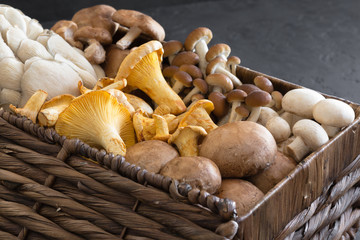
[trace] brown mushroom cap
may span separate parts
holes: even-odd
[[[60,20],[53,25],[50,30],[51,30],[58,34],[68,42],[71,46],[81,49],[83,49],[83,44],[79,41],[75,41],[74,38],[74,31],[75,33],[78,29],[78,27],[76,23],[72,21],[66,20]]]
[[[273,163],[277,149],[276,143],[272,135],[266,128],[259,124],[247,121],[237,121],[220,126],[208,133],[201,145],[199,155],[209,158],[216,163],[220,170],[223,177],[236,177],[240,178],[246,176],[250,176],[267,167]]]
[[[183,46],[182,42],[181,42],[177,40],[169,40],[171,41],[164,42],[163,45],[164,52],[163,57],[165,58],[172,55],[176,54],[182,50]]]
[[[143,13],[134,10],[120,9],[115,12],[112,16],[112,20],[120,24],[129,28],[135,26],[141,29],[143,34],[144,34],[156,40],[163,41],[165,37],[165,32],[163,28],[159,23],[149,16]]]
[[[127,50],[122,50],[118,48],[117,48],[115,44],[112,44],[107,48],[106,52],[106,56],[104,64],[104,69],[106,76],[111,78],[115,78],[116,75],[121,64],[125,57],[129,54],[130,50],[126,49]]]
[[[204,27],[200,27],[195,29],[187,36],[186,40],[185,38],[184,46],[187,51],[192,51],[195,47],[198,42],[198,41],[203,40],[208,44],[212,38],[213,37],[212,32],[209,28]]]
[[[102,28],[106,30],[110,33],[111,37],[115,32],[116,28],[116,24],[112,21],[111,17],[116,10],[112,7],[108,5],[100,4],[101,5],[96,5],[88,8],[84,8],[75,13],[72,18],[72,21],[76,23],[79,29],[85,26],[91,26],[95,28]]]
[[[215,58],[219,56],[220,56],[225,60],[227,60],[227,57],[230,55],[231,49],[229,45],[222,43],[218,43],[220,44],[216,44],[210,47],[208,51],[205,56],[206,60],[207,61],[209,62]]]
[[[220,87],[224,93],[231,91],[233,88],[233,84],[231,80],[226,75],[219,73],[214,73],[206,76],[205,81],[209,84],[207,85],[213,86]]]
[[[203,76],[201,70],[197,66],[190,64],[184,64],[179,67],[179,70],[184,71],[191,75],[192,78],[194,79],[198,78],[202,78]]]
[[[259,91],[254,91],[247,95],[246,99],[245,100],[246,105],[247,105],[251,107],[258,107],[267,105],[271,100],[272,99],[270,94],[267,92],[261,90]]]
[[[245,91],[248,95],[253,91],[258,90],[262,90],[253,84],[242,84],[242,85],[235,87],[238,89]]]
[[[183,51],[179,53],[174,57],[174,58],[171,63],[171,65],[174,65],[179,67],[182,65],[186,64],[195,65],[199,63],[199,56],[195,52],[187,51]]]
[[[278,151],[276,155],[274,163],[270,166],[257,174],[247,179],[251,182],[257,187],[264,193],[266,193],[285,177],[295,168],[297,164],[295,160],[289,157]]]
[[[264,196],[263,192],[251,183],[245,180],[239,179],[224,179],[219,190],[218,197],[223,198],[227,198],[232,200],[236,202],[236,209],[239,216],[244,215],[250,211]]]
[[[245,91],[238,89],[234,89],[229,92],[228,93],[226,97],[226,100],[230,103],[234,102],[235,101],[244,101],[247,96],[247,93]]]
[[[135,144],[127,149],[126,155],[126,159],[129,163],[137,165],[145,169],[150,172],[159,173],[161,168],[168,162],[174,158],[179,156],[177,150],[168,144],[162,141],[158,140],[146,140],[148,141],[143,141]]]
[[[237,117],[237,119],[247,118],[249,116],[250,112],[247,108],[242,105],[235,108],[235,110],[236,114],[240,117]]]
[[[212,113],[219,119],[223,117],[227,114],[229,107],[227,103],[226,98],[222,93],[218,92],[211,92],[208,97],[209,100],[213,102],[214,106],[214,109]]]
[[[162,72],[164,77],[168,78],[172,78],[175,73],[176,72],[180,69],[179,68],[178,66],[170,65],[172,66],[168,66],[164,68],[163,68]]]
[[[208,64],[206,68],[206,74],[210,74],[215,73],[215,71],[218,67],[225,68],[226,62],[225,60],[220,57],[218,57],[214,58],[212,61],[211,60]]]
[[[274,89],[273,86],[272,82],[267,78],[263,76],[258,76],[254,78],[254,84],[262,90],[267,92],[269,93],[273,92]]]
[[[182,84],[187,87],[191,87],[192,85],[192,78],[187,72],[179,70],[180,71],[175,72],[173,76],[173,78],[175,81],[179,81]]]
[[[198,188],[201,190],[207,191],[211,194],[215,193],[221,185],[221,177],[220,172],[218,168],[215,163],[204,157],[195,156],[191,157],[177,157],[168,162],[165,166],[161,169],[160,174],[182,181],[189,184],[194,188]]]
[[[194,87],[197,87],[202,94],[206,94],[208,90],[208,85],[205,80],[204,80],[200,78],[197,78],[192,81],[194,82],[192,82]]]
[[[74,35],[74,39],[80,41],[85,42],[89,42],[90,39],[94,39],[100,43],[106,45],[111,43],[112,41],[112,36],[108,30],[101,28],[95,28],[91,26],[84,26],[76,31]]]

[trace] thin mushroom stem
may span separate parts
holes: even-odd
[[[236,118],[236,113],[235,109],[241,105],[241,102],[239,101],[234,101],[232,104],[231,110],[230,112],[230,116],[228,122],[234,122]]]
[[[113,126],[107,125],[106,127],[102,128],[102,134],[100,134],[96,137],[99,137],[99,140],[102,146],[105,146],[105,150],[114,154],[119,154],[123,156],[125,156],[126,152],[126,146],[124,142]]]
[[[205,57],[208,50],[208,47],[206,42],[204,41],[206,40],[199,40],[195,47],[195,50],[199,57],[199,67],[204,77],[205,75],[206,77],[206,70],[207,62]]]
[[[230,78],[234,85],[234,86],[238,86],[242,85],[242,82],[233,74],[224,68],[222,67],[217,67],[215,72],[224,74],[225,75]]]
[[[261,107],[253,107],[249,116],[247,119],[247,121],[250,121],[257,122],[258,119],[260,115],[261,109]]]
[[[199,93],[200,93],[200,89],[196,87],[195,87],[183,98],[183,102],[186,104],[187,104],[191,101],[191,97],[196,94]]]
[[[128,48],[132,43],[142,32],[142,31],[139,27],[135,26],[131,27],[130,27],[128,32],[119,40],[117,41],[116,46],[122,50],[124,50]]]

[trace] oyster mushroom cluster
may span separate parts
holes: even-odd
[[[263,196],[296,167],[297,163],[324,144],[355,119],[355,113],[350,105],[339,100],[327,98],[315,91],[304,88],[295,89],[284,93],[275,88],[269,78],[264,75],[255,76],[251,83],[243,83],[237,73],[237,67],[241,62],[239,57],[230,55],[231,47],[224,43],[209,45],[213,35],[209,28],[199,27],[190,32],[183,43],[176,40],[164,41],[165,34],[162,27],[150,17],[131,10],[117,10],[104,4],[77,11],[72,20],[61,20],[51,28],[73,46],[84,50],[84,55],[90,62],[101,63],[105,73],[91,84],[79,79],[76,83],[76,92],[69,91],[55,96],[52,92],[39,86],[23,107],[9,106],[15,113],[25,116],[45,127],[54,127],[58,133],[69,138],[78,138],[93,147],[104,149],[108,152],[125,156],[126,160],[147,170],[188,183],[193,187],[221,197],[236,200],[238,214],[245,214],[261,200]],[[78,62],[69,55],[56,55],[56,60],[65,62],[69,59],[73,60],[73,70]],[[42,45],[50,40],[44,34],[37,38]],[[136,41],[140,34],[148,36],[140,42]],[[78,72],[83,76],[90,73],[84,70]],[[64,46],[60,44],[54,50]]]

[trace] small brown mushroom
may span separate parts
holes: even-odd
[[[112,20],[115,22],[130,29],[116,44],[120,49],[127,49],[132,43],[140,34],[144,34],[154,40],[163,41],[165,37],[165,32],[163,28],[159,23],[149,16],[143,13],[134,10],[120,9],[115,12],[112,16]]]
[[[180,71],[175,72],[172,78],[173,78],[175,82],[172,88],[173,89],[175,93],[179,94],[185,87],[191,87],[192,83],[192,78],[187,72],[179,70]]]
[[[197,78],[192,81],[193,87],[193,89],[183,98],[183,102],[186,104],[187,104],[191,101],[191,97],[196,94],[200,93],[205,94],[208,92],[208,85],[205,80],[204,80],[200,78]]]
[[[250,112],[245,106],[241,105],[237,107],[236,108],[235,110],[236,114],[235,121],[242,121],[242,120],[247,118],[249,116]]]
[[[60,20],[53,25],[50,30],[51,30],[58,34],[63,38],[72,46],[82,50],[83,49],[83,45],[80,41],[76,41],[74,38],[74,32],[76,32],[78,28],[77,24],[75,22],[68,20]]]
[[[257,187],[265,194],[284,178],[296,167],[297,163],[296,161],[295,161],[291,158],[278,151],[276,155],[274,163],[270,166],[257,174],[247,179]]]
[[[236,56],[232,56],[228,58],[226,64],[226,69],[232,73],[233,75],[237,76],[236,72],[237,66],[241,63],[241,59],[238,57]]]
[[[132,146],[127,149],[126,156],[126,161],[132,164],[135,164],[145,169],[150,172],[159,173],[161,168],[168,162],[174,158],[179,156],[177,150],[168,144],[162,141],[156,140],[149,140],[147,141],[139,142]]]
[[[214,109],[212,113],[218,118],[216,119],[220,119],[226,115],[228,111],[229,107],[228,102],[227,104],[226,98],[223,93],[217,92],[211,92],[208,97],[209,100],[213,102],[214,106]]]
[[[271,96],[269,93],[262,90],[257,90],[259,91],[254,91],[247,95],[245,102],[247,106],[251,107],[251,111],[249,116],[247,119],[247,121],[252,121],[257,122],[258,119],[260,114],[261,108],[262,106],[266,106],[271,100]]]
[[[227,70],[225,66],[226,62],[226,61],[221,58],[221,57],[217,57],[210,62],[209,62],[206,68],[206,74],[221,73],[225,75],[230,78],[233,83],[234,86],[236,87],[240,85],[242,85],[242,83],[238,77]]]
[[[197,65],[199,62],[199,57],[197,53],[189,51],[183,51],[179,53],[172,59],[171,65],[174,65],[179,67],[182,65],[186,64],[193,65]]]
[[[247,121],[239,121],[237,122],[228,123],[219,127],[208,133],[208,134],[201,143],[199,155],[209,158],[216,163],[220,170],[223,177],[228,177],[239,178],[253,175],[273,163],[277,149],[276,143],[272,135],[266,128],[259,124]]]
[[[205,80],[212,89],[211,91],[214,92],[226,93],[232,90],[233,88],[233,84],[230,78],[229,78],[225,75],[221,73],[213,73],[206,76]]]
[[[179,70],[187,72],[193,79],[199,78],[203,78],[202,72],[201,71],[197,66],[189,64],[184,64],[179,67]]]
[[[190,184],[192,188],[197,188],[208,192],[211,194],[215,193],[219,188],[221,184],[221,176],[218,167],[210,160],[206,158],[197,156],[191,157],[177,157],[168,162],[161,170],[160,173],[161,175],[170,177],[182,182]]]
[[[254,84],[262,90],[267,92],[270,93],[274,91],[274,88],[272,82],[267,78],[263,76],[256,76],[254,79]]]
[[[216,57],[220,57],[224,60],[227,61],[228,56],[230,55],[231,49],[229,45],[223,43],[219,43],[212,46],[211,46],[206,54],[206,61],[209,62],[216,58]]]
[[[185,49],[188,51],[194,51],[198,54],[199,58],[199,67],[201,70],[203,74],[203,76],[206,76],[206,68],[207,62],[205,57],[208,50],[208,46],[207,44],[211,41],[212,37],[213,37],[212,32],[209,28],[204,27],[200,27],[195,29],[189,34],[185,40],[184,45]]]
[[[232,200],[236,202],[236,210],[238,215],[240,216],[244,215],[250,211],[264,196],[263,192],[251,183],[245,180],[241,179],[223,179],[221,186],[218,192],[217,196],[221,198],[227,198]]]
[[[169,40],[171,41],[164,42],[163,45],[164,53],[163,57],[166,58],[168,58],[168,61],[171,66],[172,62],[172,61],[176,55],[177,54],[183,49],[183,43],[177,40]]]
[[[229,120],[228,122],[232,122],[235,121],[236,115],[236,111],[235,111],[237,107],[241,106],[241,103],[244,102],[244,101],[247,96],[246,92],[242,91],[244,90],[236,89],[234,89],[228,93],[226,97],[228,103],[231,104],[231,108]]]

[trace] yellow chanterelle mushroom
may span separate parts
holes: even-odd
[[[160,65],[162,59],[163,51],[162,44],[158,41],[154,40],[146,43],[132,50],[125,58],[121,64],[114,81],[119,81],[125,78],[129,86],[137,88],[144,92],[159,106],[165,105],[170,108],[170,113],[176,115],[186,111],[186,106],[182,100],[167,83],[162,73]]]
[[[130,114],[126,107],[121,104],[119,104],[115,97],[105,91],[100,90],[89,92],[73,100],[71,104],[61,113],[55,126],[56,131],[61,135],[63,135],[69,138],[77,138],[94,147],[103,148],[108,152],[125,156],[126,152],[126,148],[135,144],[135,136]]]

